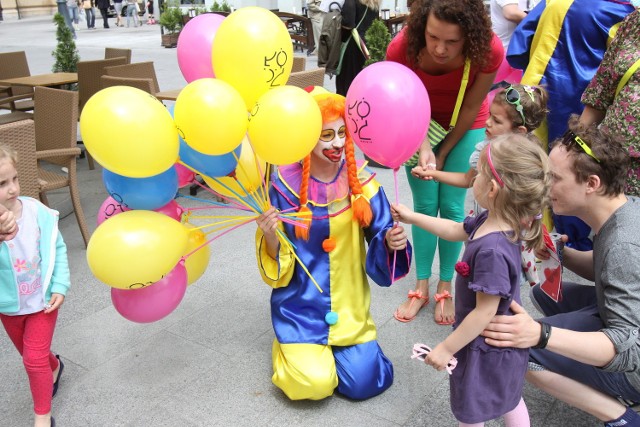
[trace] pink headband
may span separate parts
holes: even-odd
[[[489,143],[487,146],[487,162],[493,175],[500,187],[504,187],[504,183],[503,181],[497,172],[494,166],[491,158],[490,149],[491,145]]]

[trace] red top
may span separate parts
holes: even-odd
[[[406,53],[407,43],[405,36],[405,29],[402,29],[393,39],[387,48],[386,59],[405,65],[413,70],[423,83],[429,95],[432,117],[447,130],[449,127],[463,75],[464,66],[445,74],[436,76],[428,74],[416,67],[410,67]],[[481,68],[471,63],[469,80],[466,92],[472,87],[478,72],[491,73],[497,71],[504,58],[504,50],[499,38],[494,33],[491,45],[490,57],[485,68]],[[489,115],[489,105],[486,97],[471,128],[472,129],[483,128]]]

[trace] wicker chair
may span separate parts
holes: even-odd
[[[23,120],[0,125],[0,144],[4,144],[9,146],[18,152],[18,163],[17,168],[21,190],[21,195],[39,199],[40,187],[37,171],[36,149],[35,126],[33,120]]]
[[[78,119],[78,92],[41,87],[36,87],[35,92],[35,100],[36,106],[34,119],[36,136],[36,156],[38,160],[38,177],[40,181],[40,200],[48,205],[46,192],[60,188],[69,187],[72,204],[85,245],[88,244],[90,236],[80,200],[77,179],[76,158],[81,152],[76,142]],[[66,168],[68,173],[58,172],[58,166]],[[43,162],[57,166],[46,168]]]
[[[116,86],[128,86],[137,88],[146,92],[153,95],[153,83],[152,79],[146,78],[134,78],[118,77],[103,75],[101,77],[102,87],[104,88]]]
[[[132,50],[124,48],[117,48],[105,47],[105,52],[104,59],[110,59],[120,57],[126,57],[126,64],[130,64],[131,62]]]
[[[315,69],[297,72],[291,72],[287,85],[297,86],[304,89],[309,86],[318,86],[322,87],[324,84],[325,68],[317,68]]]
[[[0,86],[0,109],[7,109],[13,111],[29,111],[34,109],[33,96],[34,91],[32,87]],[[30,76],[30,72],[25,51],[0,53],[0,78],[5,79]]]
[[[5,114],[0,114],[0,125],[28,119],[33,119],[33,115],[32,113],[17,111],[13,111]]]
[[[306,58],[302,57],[295,57],[294,55],[293,59],[293,63],[291,72],[297,72],[304,71],[306,66]]]
[[[117,57],[109,59],[88,61],[81,61],[77,63],[78,77],[79,109],[79,114],[81,114],[82,110],[90,97],[102,89],[102,85],[100,77],[105,74],[105,67],[119,65],[123,65],[127,62],[125,57]],[[88,152],[86,154],[90,170],[93,170],[95,166],[92,158]]]
[[[153,82],[153,94],[160,91],[153,61],[148,61],[146,62],[142,62],[123,65],[106,67],[104,74],[115,77],[138,78],[150,78]]]

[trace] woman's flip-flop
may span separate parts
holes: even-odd
[[[408,291],[408,298],[410,301],[409,309],[417,300],[424,300],[415,315],[409,318],[404,318],[399,316],[397,309],[394,314],[394,318],[399,321],[405,323],[412,321],[416,317],[419,312],[421,308],[427,305],[429,301],[429,297],[423,295],[421,291]]]
[[[444,303],[446,299],[453,299],[453,297],[450,293],[450,292],[446,290],[441,293],[442,294],[436,293],[434,297],[436,303],[440,303],[439,308],[440,306],[440,312],[441,318],[444,318]],[[436,321],[437,324],[442,325],[450,325],[454,323],[454,320],[450,321]]]

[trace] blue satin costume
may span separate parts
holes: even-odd
[[[580,114],[584,108],[580,100],[583,92],[593,77],[616,30],[618,25],[633,9],[629,3],[609,0],[542,0],[515,29],[507,51],[507,60],[512,67],[525,70],[521,84],[544,86],[549,93],[547,123],[535,132],[545,145],[559,137],[566,131],[568,120],[571,114]],[[589,238],[590,228],[578,218],[554,215],[553,220],[557,231],[569,236],[568,246],[581,250],[592,250],[592,243]]]
[[[387,230],[393,226],[389,203],[382,188],[368,169],[360,168],[358,178],[362,184],[363,194],[370,202],[373,218],[369,227],[363,229],[352,217],[351,194],[348,185],[346,165],[344,161],[333,183],[325,184],[310,178],[310,187],[314,186],[314,192],[309,191],[309,207],[313,213],[309,241],[297,239],[292,224],[280,222],[281,228],[295,246],[295,252],[322,290],[322,294],[285,244],[280,244],[277,260],[272,259],[266,252],[262,231],[258,228],[256,238],[258,265],[264,281],[274,288],[271,299],[272,321],[276,336],[273,346],[273,381],[291,400],[308,399],[318,400],[332,395],[336,386],[339,393],[356,400],[368,399],[385,391],[393,383],[393,367],[378,345],[375,325],[370,315],[370,291],[367,274],[380,286],[390,286],[393,267],[394,253],[386,248],[385,237]],[[299,206],[299,179],[293,178],[300,175],[301,165],[295,164],[282,167],[271,176],[270,203],[282,212]],[[396,252],[395,279],[401,278],[409,272],[411,258],[411,248],[407,242],[407,249]]]

